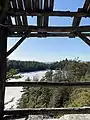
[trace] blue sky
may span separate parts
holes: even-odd
[[[81,40],[82,39],[76,38],[65,38],[67,37],[61,38],[62,37],[58,38],[53,37],[55,38],[29,38],[24,41],[13,53],[9,56],[9,59],[20,60],[35,60],[47,62],[50,62],[62,60],[66,58],[71,59],[76,59],[74,58],[79,57],[79,59],[84,61],[88,60],[89,62],[90,58],[90,47]],[[83,5],[85,1],[86,0],[55,0],[54,6],[54,10],[58,10],[65,11],[63,10],[69,11],[67,10],[73,11],[77,11],[77,8],[81,8]],[[73,18],[69,18],[55,17],[50,17],[49,21],[49,25],[55,26],[55,25],[59,26],[63,26],[68,25],[66,26],[71,26]],[[21,38],[8,38],[8,51],[17,41]],[[83,18],[81,21],[80,25],[90,25],[90,19],[88,18]],[[30,18],[32,17],[28,17],[28,23],[31,24],[36,24],[36,17]]]

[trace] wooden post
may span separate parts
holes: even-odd
[[[7,32],[8,34],[7,28],[1,27],[0,28],[0,120],[2,120],[3,116],[4,104],[4,99],[5,87],[6,73],[6,59],[7,45]]]

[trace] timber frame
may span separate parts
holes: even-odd
[[[82,8],[78,8],[78,10],[77,12],[67,11],[54,11],[54,6],[55,0],[2,0],[4,1],[0,1],[0,120],[2,120],[5,114],[8,119],[9,116],[16,117],[22,117],[22,113],[25,117],[27,115],[44,114],[55,113],[57,112],[67,114],[73,114],[71,113],[79,114],[83,113],[84,114],[89,113],[90,115],[90,107],[80,108],[51,108],[41,109],[43,108],[35,109],[24,109],[8,110],[4,110],[4,100],[5,86],[8,87],[14,86],[12,87],[19,86],[17,87],[23,86],[27,86],[31,87],[32,86],[36,87],[40,86],[45,87],[73,87],[90,87],[90,82],[65,83],[53,83],[43,82],[45,83],[39,82],[36,83],[32,82],[13,82],[15,83],[9,82],[5,82],[6,78],[6,66],[7,58],[27,37],[41,37],[39,38],[46,37],[69,37],[73,38],[78,37],[82,39],[86,44],[90,46],[90,39],[89,41],[90,33],[90,25],[86,26],[80,26],[80,22],[83,16],[84,17],[90,17],[90,0],[85,0],[85,2]],[[59,26],[61,27],[55,26],[50,26],[49,23],[49,18],[50,16],[67,17],[73,17],[72,26]],[[21,38],[8,52],[7,50],[7,37],[21,37]],[[36,16],[37,23],[36,26],[32,25],[29,25],[28,20],[28,16],[33,17],[31,16]]]

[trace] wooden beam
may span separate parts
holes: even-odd
[[[79,37],[80,38],[88,45],[90,46],[90,42],[89,38],[88,38],[84,35],[80,33],[77,33],[77,34]]]
[[[12,25],[12,20],[10,16],[7,16],[7,23],[10,25]]]
[[[36,0],[36,10],[39,11],[39,0]]]
[[[81,19],[81,17],[74,17],[74,19],[72,25],[74,27],[79,26]]]
[[[68,37],[72,34],[68,33],[31,33],[26,37],[41,37],[39,38],[46,37]],[[25,34],[21,34],[15,33],[17,34],[13,33],[9,33],[8,36],[9,37],[23,37],[21,36]],[[90,33],[84,33],[82,34],[88,37],[90,37]],[[73,35],[74,37],[78,37],[78,35]]]
[[[84,6],[83,6],[82,10],[84,11],[88,11],[89,6],[90,4],[90,0],[85,0]]]
[[[5,86],[8,87],[18,87],[16,86],[20,87],[24,86],[24,87],[28,86],[26,87],[52,87],[50,88],[55,87],[79,87],[88,88],[86,87],[90,88],[90,82],[70,82],[66,81],[66,82],[57,83],[53,82],[54,83],[50,82],[28,82],[24,81],[26,82],[6,82]]]
[[[23,25],[28,25],[27,16],[26,15],[22,15],[22,18],[23,22],[22,20]]]
[[[16,16],[15,14],[15,21],[16,25],[22,25],[21,17],[20,16]],[[16,0],[12,0],[12,1],[13,8],[16,12],[18,8],[18,4]],[[19,2],[19,1],[18,0],[18,2]],[[19,7],[20,7],[20,6],[19,5]]]
[[[50,0],[50,10],[53,11],[54,4],[54,0]]]
[[[9,1],[11,0],[4,0],[4,3],[6,3],[2,6],[0,6],[1,7],[3,8],[2,13],[0,15],[0,23],[2,23],[3,19],[5,19],[7,15],[9,6]]]
[[[32,32],[89,32],[90,30],[90,26],[86,26],[74,27],[69,26],[65,27],[41,27],[33,26],[27,25],[29,26],[21,25],[23,26],[17,25],[11,25],[13,26],[8,26],[9,31],[12,32],[26,32],[24,31],[28,30]]]
[[[4,110],[4,114],[7,115],[17,116],[28,115],[42,115],[46,114],[47,115],[51,115],[56,113],[63,114],[90,114],[90,107],[76,107],[72,108],[33,108],[29,109],[31,108],[24,109],[20,109],[8,110]]]
[[[46,27],[48,26],[49,17],[47,16],[43,16],[43,26],[47,26]],[[47,11],[48,11],[48,0],[44,0],[44,10]]]
[[[87,12],[88,7],[90,3],[90,0],[86,0],[84,4],[83,8],[79,8],[78,11],[78,12],[83,11]],[[81,17],[74,17],[72,25],[74,27],[79,26],[81,19]]]
[[[17,21],[16,24],[17,25],[22,25],[21,17],[20,16],[16,16]]]
[[[20,16],[26,14],[28,16],[52,16],[65,17],[90,17],[90,13],[88,12],[83,12],[85,11],[81,12],[77,12],[65,11],[43,11],[43,9],[41,13],[41,11],[35,12],[30,12],[28,13],[24,11],[13,12],[12,10],[10,11],[8,11],[8,15],[12,16],[19,15]]]
[[[19,24],[27,25],[27,18],[26,14],[22,14],[24,15],[20,15],[22,16],[22,21],[18,24],[21,25]],[[18,4],[19,10],[23,11],[24,10],[23,6],[24,2],[23,4],[22,0],[17,0]],[[19,18],[18,17],[18,19],[19,19]]]
[[[24,2],[25,11],[27,12],[31,12],[33,8],[32,8],[31,4],[31,0],[23,0]]]
[[[25,34],[14,46],[7,52],[6,56],[8,57],[12,52],[16,50],[16,48],[20,46],[21,44],[26,38],[29,33],[30,32],[26,32]]]
[[[4,105],[4,99],[5,87],[6,73],[6,58],[7,44],[7,38],[8,32],[7,28],[1,27],[0,28],[0,120],[2,120],[2,118],[4,114],[3,115]]]
[[[76,17],[78,16],[74,17],[72,25],[74,27],[79,26],[81,19],[81,17]],[[79,13],[79,10],[78,11]]]
[[[19,10],[23,10],[23,5],[22,0],[17,0],[18,5],[19,9]]]
[[[37,16],[37,25],[38,27],[42,26],[42,21],[43,17],[41,16]],[[42,10],[42,6],[43,2],[42,0],[37,0],[38,4],[37,8],[38,6],[38,10]]]
[[[37,2],[39,1],[35,0],[32,0],[33,11],[37,11]]]

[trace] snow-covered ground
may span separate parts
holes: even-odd
[[[5,91],[5,103],[9,102],[10,101],[12,100],[10,99],[13,99],[12,102],[11,101],[10,103],[5,105],[5,109],[9,109],[12,108],[13,109],[17,107],[17,102],[20,97],[21,97],[22,93],[21,94],[22,88],[23,87],[7,87]],[[46,71],[40,71],[38,72],[34,72],[24,73],[20,73],[22,77],[23,76],[22,78],[18,79],[12,79],[7,82],[11,82],[20,81],[25,81],[25,79],[29,77],[29,78],[34,79],[32,78],[37,77],[39,79],[43,78],[41,77],[45,75]]]
[[[90,114],[69,114],[71,115],[66,115],[62,116],[59,120],[90,120]]]
[[[15,109],[17,107],[17,103],[22,94],[21,91],[22,91],[22,87],[6,87],[5,94],[5,99],[4,103],[9,103],[5,105],[5,109]],[[43,76],[45,75],[46,71],[41,71],[37,72],[33,72],[25,73],[20,73],[22,77],[23,78],[17,79],[10,79],[8,82],[22,81],[26,81],[24,80],[28,78],[28,77],[32,79],[36,77],[37,78],[40,80],[42,77]],[[31,116],[30,119],[27,120],[59,120],[57,119],[42,119],[43,115],[41,118],[37,116]],[[25,118],[21,118],[23,119],[19,119],[21,120],[25,120]],[[11,101],[12,100],[12,102],[8,102]]]

